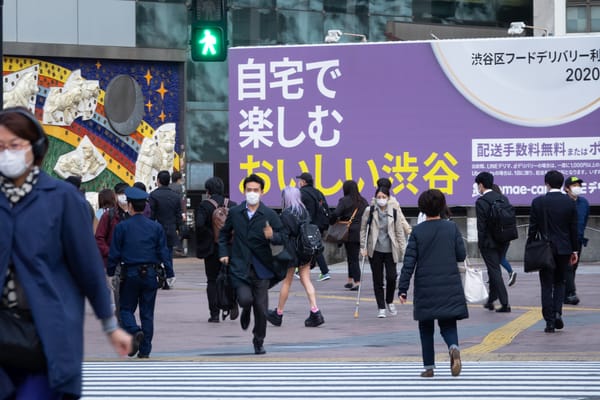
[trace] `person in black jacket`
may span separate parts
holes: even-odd
[[[452,376],[458,376],[462,368],[458,343],[457,320],[468,318],[468,311],[457,263],[465,260],[466,252],[460,231],[454,222],[440,218],[440,214],[445,206],[445,198],[442,192],[436,189],[430,189],[421,194],[418,200],[419,210],[426,214],[426,220],[414,227],[410,236],[403,262],[399,283],[399,299],[402,304],[406,303],[411,278],[414,273],[414,288],[413,317],[418,321],[422,350],[423,363],[425,370],[421,373],[421,377],[433,377],[435,365],[434,338],[434,320],[438,320],[441,334],[449,350]]]
[[[508,294],[502,278],[500,267],[500,262],[506,253],[509,243],[501,243],[494,240],[491,233],[491,224],[489,219],[491,204],[500,199],[507,202],[503,195],[492,190],[494,182],[492,173],[487,172],[481,172],[475,177],[475,182],[481,195],[476,202],[476,209],[478,240],[478,246],[482,257],[486,265],[489,279],[489,297],[487,302],[483,307],[494,311],[494,302],[497,298],[501,302],[501,307],[495,310],[497,312],[511,312],[508,298]]]
[[[528,240],[533,240],[539,231],[552,243],[554,250],[554,258],[556,266],[554,270],[543,269],[539,271],[541,287],[542,314],[546,323],[545,332],[552,333],[557,329],[561,329],[565,326],[562,317],[562,308],[565,292],[565,275],[568,264],[575,264],[578,259],[578,235],[577,231],[578,217],[575,203],[566,195],[560,191],[564,178],[560,172],[553,170],[546,173],[544,180],[548,191],[546,195],[535,198],[531,205]]]
[[[361,278],[361,272],[359,259],[360,247],[360,240],[361,218],[368,203],[366,199],[360,195],[357,183],[352,180],[344,181],[343,188],[343,192],[344,196],[340,199],[335,209],[331,214],[329,223],[333,224],[338,220],[348,221],[352,219],[349,229],[348,239],[344,244],[347,256],[348,268],[348,280],[344,287],[353,290],[358,290]]]
[[[242,329],[246,330],[250,322],[251,313],[253,309],[255,322],[253,332],[253,342],[255,354],[266,354],[263,344],[266,334],[268,299],[268,291],[271,279],[275,277],[273,262],[273,257],[270,244],[284,244],[286,239],[282,233],[283,225],[278,215],[260,201],[265,185],[264,180],[256,174],[252,174],[245,178],[243,184],[246,200],[239,205],[230,209],[226,221],[219,234],[219,252],[220,262],[230,266],[230,277],[232,286],[236,289],[238,303],[242,308],[240,320]],[[233,237],[232,246],[228,245]]]
[[[215,237],[219,237],[213,231],[213,225],[212,216],[216,208],[214,202],[219,206],[223,206],[225,202],[224,189],[224,182],[218,177],[211,177],[206,181],[205,186],[207,193],[207,198],[201,202],[195,213],[196,233],[196,257],[204,259],[207,282],[207,287],[206,291],[207,295],[210,316],[208,322],[215,323],[219,323],[219,309],[217,306],[217,293],[216,282],[219,272],[221,264],[219,260],[218,244],[215,241]],[[237,319],[238,310],[235,306],[230,315],[231,320]],[[229,199],[227,202],[228,209],[237,204]]]
[[[149,201],[151,209],[151,219],[155,220],[161,224],[165,232],[167,241],[167,246],[169,253],[169,257],[172,264],[173,256],[173,248],[177,239],[177,232],[182,224],[181,197],[169,188],[170,178],[170,173],[167,171],[160,171],[157,176],[158,187],[150,194]],[[163,289],[168,289],[168,286],[163,286]]]

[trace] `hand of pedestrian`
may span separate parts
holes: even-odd
[[[368,249],[364,248],[362,249],[361,250],[361,256],[366,257],[368,254],[367,250]]]
[[[575,252],[571,254],[570,262],[572,266],[573,265],[576,264],[578,260],[578,253],[575,253]]]
[[[264,235],[266,239],[271,239],[273,236],[273,231],[268,221],[267,221],[264,228],[263,229]]]
[[[403,293],[399,295],[399,300],[401,304],[405,304],[407,300],[407,295]]]
[[[223,264],[228,265],[229,263],[229,257],[227,256],[223,257],[222,257],[218,260]]]
[[[125,356],[131,352],[132,348],[132,336],[120,328],[118,328],[109,334],[109,340],[111,344],[117,353],[121,356]]]
[[[176,277],[170,277],[172,278],[167,278],[166,281],[169,288],[172,288],[173,287],[176,280]]]

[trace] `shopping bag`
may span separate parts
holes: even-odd
[[[465,264],[465,269],[464,292],[467,303],[472,304],[482,304],[488,301],[488,292],[483,279],[483,273],[481,269],[469,266]]]

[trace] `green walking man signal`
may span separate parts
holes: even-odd
[[[193,61],[225,61],[227,54],[227,39],[224,33],[223,27],[212,24],[195,23],[192,27],[191,50],[191,56]]]

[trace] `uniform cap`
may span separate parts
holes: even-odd
[[[313,178],[311,174],[307,172],[304,172],[299,175],[295,177],[298,179],[301,179],[305,181],[306,181],[307,184],[313,184]]]
[[[138,188],[134,187],[129,187],[125,189],[125,194],[128,200],[145,200],[148,198],[148,194],[144,191]]]
[[[568,187],[573,184],[578,183],[583,183],[583,180],[575,176],[569,176],[565,181],[564,186],[567,187]]]

